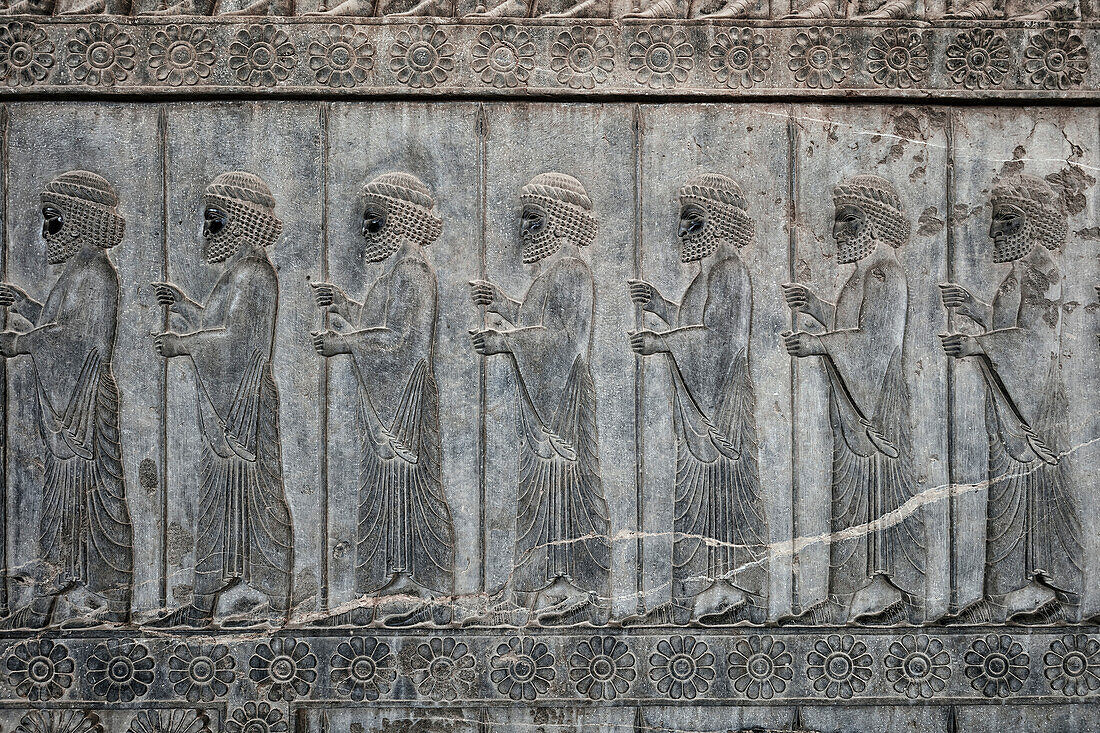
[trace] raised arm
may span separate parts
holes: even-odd
[[[515,324],[520,303],[509,297],[494,284],[485,280],[475,280],[468,283],[471,289],[471,297],[476,305],[486,307],[488,311],[496,313],[509,323]]]
[[[829,328],[834,321],[835,315],[835,305],[820,298],[807,286],[797,283],[788,283],[782,285],[785,301],[790,309],[808,315],[819,323],[822,327]]]
[[[631,299],[633,303],[642,305],[644,310],[652,313],[670,326],[678,321],[679,305],[664,298],[654,285],[644,280],[630,279],[628,285]]]
[[[179,318],[183,325],[183,330],[196,329],[201,322],[203,311],[203,306],[187,296],[178,286],[167,282],[153,282],[152,286],[159,304],[168,308],[170,314]]]
[[[954,283],[943,283],[939,285],[941,292],[941,297],[945,307],[953,310],[977,323],[984,329],[989,330],[992,325],[992,306],[980,300],[971,294],[966,288]]]

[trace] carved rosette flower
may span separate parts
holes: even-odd
[[[952,81],[969,89],[979,89],[1000,85],[1010,68],[1011,60],[1010,50],[1004,36],[989,29],[975,28],[957,35],[952,43],[946,49],[946,68]]]
[[[794,74],[795,80],[811,88],[830,89],[844,80],[851,65],[851,46],[844,34],[831,27],[811,27],[799,33],[789,49],[788,67]]]
[[[216,61],[215,45],[208,37],[206,29],[189,25],[168,26],[161,30],[157,30],[149,46],[149,66],[157,80],[172,86],[194,85],[210,76],[212,67]]]
[[[764,80],[766,72],[771,68],[771,50],[765,43],[763,35],[750,28],[732,28],[729,33],[719,33],[708,51],[709,65],[719,82],[731,88],[750,88]]]
[[[21,717],[19,725],[15,729],[15,733],[104,733],[104,730],[96,714],[78,710],[61,710],[47,711],[41,710],[29,712]]]
[[[897,692],[905,694],[909,699],[928,698],[943,690],[950,675],[950,656],[939,639],[931,638],[925,635],[915,635],[909,634],[892,643],[884,660],[886,678]]]
[[[639,32],[628,48],[630,70],[635,72],[636,82],[657,89],[668,89],[687,80],[689,71],[694,67],[693,48],[684,32],[676,29],[672,26],[655,26]]]
[[[95,696],[110,703],[129,702],[146,694],[153,681],[155,662],[144,645],[128,640],[111,639],[97,646],[86,662],[87,676]]]
[[[183,696],[190,702],[210,702],[227,694],[235,678],[235,660],[225,644],[202,645],[179,644],[168,659],[168,680],[172,684],[177,695]]]
[[[365,80],[369,71],[373,68],[375,51],[365,34],[351,25],[332,25],[326,30],[320,31],[318,39],[311,42],[307,49],[309,57],[308,64],[318,82],[334,88],[353,87]]]
[[[1044,657],[1044,674],[1050,683],[1051,689],[1067,696],[1080,696],[1100,688],[1100,641],[1081,634],[1063,636],[1053,641]]]
[[[1065,90],[1070,87],[1082,84],[1089,68],[1089,57],[1088,50],[1079,35],[1064,28],[1047,28],[1041,32],[1031,36],[1025,50],[1024,70],[1029,74],[1032,83],[1044,89],[1053,90]]]
[[[479,74],[482,81],[497,88],[512,88],[528,80],[530,71],[534,66],[535,47],[528,32],[521,30],[515,25],[496,25],[487,30],[481,32],[472,50],[471,68]]]
[[[866,645],[850,635],[838,635],[834,634],[816,642],[814,648],[807,656],[807,674],[817,692],[824,692],[827,697],[849,699],[866,689],[866,684],[872,675],[872,656],[868,654]]]
[[[395,679],[394,658],[388,645],[373,638],[352,637],[338,646],[330,661],[331,670],[331,679],[339,695],[357,702],[377,700],[381,694],[387,693]]]
[[[1029,674],[1029,656],[1024,650],[1022,645],[1007,635],[992,634],[972,642],[964,657],[966,677],[971,680],[972,686],[986,697],[1005,697],[1020,690]]]
[[[212,733],[209,719],[206,714],[195,710],[184,710],[139,711],[131,720],[127,733]]]
[[[291,638],[276,637],[258,645],[249,661],[250,671],[249,675],[262,691],[266,687],[268,700],[277,701],[282,700],[289,701],[301,696],[307,696],[316,676],[317,657],[310,651],[308,644]]]
[[[49,71],[54,65],[54,45],[49,39],[45,31],[34,24],[15,21],[0,25],[0,78],[9,86],[30,86],[38,82],[44,81]]]
[[[558,83],[574,89],[593,89],[596,85],[604,83],[609,77],[614,67],[614,48],[606,35],[594,28],[578,26],[560,33],[551,48],[551,70],[555,72]]]
[[[874,38],[866,53],[866,69],[876,84],[893,89],[907,89],[924,83],[929,65],[929,54],[924,39],[919,31],[907,28],[888,28]]]
[[[68,41],[66,63],[71,69],[74,80],[91,85],[111,86],[126,79],[135,66],[136,47],[129,35],[113,23],[92,23],[85,27],[77,28],[73,38]]]
[[[6,660],[8,682],[15,688],[16,694],[33,702],[43,702],[61,697],[72,684],[75,666],[66,646],[48,639],[31,640],[18,643]]]
[[[579,642],[569,660],[570,668],[569,677],[580,694],[595,700],[613,700],[626,693],[636,676],[635,666],[636,658],[624,642],[613,636],[597,636]]]
[[[786,649],[784,642],[776,640],[772,637],[752,635],[747,638],[738,639],[728,657],[728,674],[733,681],[733,689],[751,699],[771,699],[777,694],[782,694],[793,677],[792,669],[793,657]]]
[[[419,644],[411,660],[412,676],[418,692],[422,695],[437,701],[445,700],[452,701],[467,694],[475,681],[475,660],[466,642],[457,642],[452,638],[432,637],[429,641]]]
[[[286,80],[297,63],[295,46],[286,32],[271,24],[254,24],[238,30],[229,48],[229,67],[234,73],[238,81],[254,87],[271,86]]]
[[[429,25],[413,26],[399,33],[390,50],[390,67],[400,83],[415,88],[430,88],[444,82],[454,67],[455,50],[444,32]]]
[[[513,700],[522,700],[531,701],[548,690],[551,682],[555,679],[554,658],[547,645],[541,641],[537,642],[529,637],[512,637],[506,642],[499,644],[491,660],[492,670],[489,677],[496,686],[499,692]]]
[[[715,658],[704,641],[698,640],[691,636],[674,636],[666,640],[662,639],[658,642],[656,652],[651,655],[649,675],[659,692],[673,699],[694,699],[698,696],[706,693],[715,677],[714,664]]]
[[[288,733],[288,725],[281,711],[266,702],[248,702],[241,707],[234,710],[225,722],[225,733]]]

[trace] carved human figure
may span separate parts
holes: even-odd
[[[1080,20],[1082,16],[1079,0],[1025,0],[1018,2],[1011,0],[958,0],[944,15],[944,19],[963,20],[1000,20],[1007,19],[1019,21],[1065,21]]]
[[[751,278],[737,251],[754,240],[754,224],[747,212],[747,202],[738,184],[724,175],[708,174],[688,181],[680,190],[679,247],[682,262],[698,269],[679,303],[668,300],[648,281],[630,280],[630,298],[670,326],[666,331],[640,330],[630,335],[631,349],[644,356],[665,354],[675,395],[671,406],[677,443],[671,606],[660,606],[628,622],[731,623],[746,620],[761,624],[766,618],[768,587],[767,525],[759,477],[754,409],[755,398],[749,364],[749,341],[753,299]]]
[[[653,0],[644,7],[622,16],[628,18],[667,19],[718,18],[747,18],[753,16],[760,3],[760,0]]]
[[[979,325],[984,332],[972,336],[960,332],[941,336],[947,355],[975,363],[985,382],[985,419],[989,442],[989,462],[984,585],[983,598],[962,609],[951,621],[960,624],[998,622],[1038,624],[1065,620],[1078,603],[1082,585],[1083,554],[1081,517],[1065,472],[1063,425],[1068,408],[1060,362],[1064,279],[1053,256],[1066,240],[1067,215],[1061,198],[1044,179],[1018,173],[997,181],[991,194],[992,218],[989,233],[994,264],[1010,263],[1010,268],[989,305],[955,283],[941,285],[944,305]]]
[[[596,426],[596,398],[589,366],[594,314],[595,279],[580,250],[593,242],[597,229],[591,201],[578,179],[561,173],[546,173],[535,177],[521,189],[522,262],[537,266],[537,274],[521,301],[513,300],[488,281],[471,282],[473,301],[499,316],[513,327],[471,331],[474,350],[485,356],[504,355],[514,368],[517,388],[518,494],[513,580],[516,602],[531,611],[537,623],[558,624],[606,621],[610,558],[608,511],[601,484]]]
[[[453,18],[456,10],[455,0],[344,0],[330,9],[308,13],[308,15],[319,15],[361,17],[426,17]]]
[[[161,16],[174,16],[185,15],[239,17],[268,16],[295,16],[296,0],[248,0],[244,6],[236,10],[223,10],[222,0],[180,0],[165,7],[144,12],[140,15]]]
[[[195,473],[198,483],[198,503],[195,515],[195,562],[192,601],[152,622],[159,626],[203,626],[212,622],[221,594],[240,583],[258,600],[246,623],[276,622],[288,616],[293,559],[292,526],[284,489],[279,426],[279,398],[271,366],[278,304],[278,277],[265,249],[278,239],[283,225],[274,212],[275,201],[267,185],[257,176],[243,171],[219,174],[206,188],[203,198],[203,251],[207,262],[223,269],[206,301],[200,305],[172,283],[153,283],[158,301],[169,309],[175,329],[155,336],[155,348],[163,358],[189,357],[196,373],[202,456]]]
[[[0,357],[29,356],[34,389],[33,406],[41,438],[43,470],[34,586],[31,602],[0,623],[7,628],[46,626],[54,618],[57,598],[65,596],[77,611],[68,625],[91,625],[104,622],[125,622],[129,619],[133,560],[132,526],[126,502],[119,431],[119,391],[112,372],[120,288],[118,274],[106,251],[122,242],[126,222],[117,210],[118,198],[109,183],[97,174],[79,170],[64,173],[47,184],[40,197],[47,262],[62,269],[42,304],[11,283],[0,284],[0,305],[8,308],[16,329],[0,332]]]
[[[918,18],[923,15],[920,0],[814,0],[799,10],[783,16],[788,19],[821,20],[848,18],[852,19],[897,20]]]
[[[475,11],[466,15],[468,17],[535,18],[609,18],[611,14],[611,0],[499,0],[494,6],[487,7],[479,3]]]
[[[385,599],[376,607],[365,604],[330,621],[369,624],[375,617],[391,625],[409,625],[434,618],[442,624],[450,621],[448,609],[432,599],[453,594],[454,535],[451,514],[443,492],[438,390],[434,374],[435,334],[438,316],[436,275],[423,250],[441,235],[442,223],[432,211],[433,201],[427,186],[407,173],[387,173],[366,184],[362,194],[363,212],[361,233],[365,242],[364,261],[383,264],[384,272],[368,288],[362,304],[349,299],[341,289],[327,282],[314,285],[317,304],[351,326],[351,331],[324,330],[313,334],[313,345],[322,357],[350,354],[358,383],[358,416],[361,450],[356,575],[358,593]]]
[[[57,0],[18,0],[9,6],[0,9],[0,15],[43,15],[48,16],[56,14],[65,16],[72,15],[91,15],[102,14],[128,16],[131,12],[132,0],[81,0],[72,7],[57,13]]]
[[[919,508],[899,516],[889,516],[913,497],[916,483],[911,453],[909,394],[904,371],[908,294],[907,277],[895,251],[909,240],[910,223],[903,212],[898,194],[889,182],[875,175],[858,175],[843,181],[833,188],[835,215],[833,230],[839,264],[855,264],[855,269],[842,287],[835,305],[823,300],[802,284],[783,285],[787,306],[816,320],[826,330],[815,334],[804,331],[783,334],[786,348],[793,358],[818,357],[828,377],[830,422],[833,441],[829,597],[785,622],[816,624],[845,623],[888,624],[921,620],[926,544],[924,520]]]

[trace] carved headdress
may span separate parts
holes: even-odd
[[[681,258],[683,262],[692,262],[706,257],[716,251],[721,241],[728,241],[740,248],[752,242],[755,232],[754,223],[747,213],[748,206],[745,196],[737,183],[722,174],[706,174],[690,180],[680,188],[679,195],[681,206],[691,203],[697,204],[708,213],[707,223],[699,233],[681,239]]]
[[[224,210],[229,216],[228,224],[210,239],[207,250],[207,258],[211,263],[220,262],[237,252],[243,242],[250,241],[265,247],[270,246],[282,233],[282,223],[274,214],[275,200],[270,189],[260,177],[246,172],[228,172],[219,175],[208,185],[204,194],[205,204]]]
[[[61,174],[47,184],[41,194],[41,204],[53,206],[63,213],[64,219],[62,229],[55,234],[46,234],[48,259],[51,264],[63,263],[78,250],[85,240],[105,249],[117,246],[124,236],[125,220],[117,211],[118,198],[112,187],[103,177],[91,172],[77,170]]]
[[[1017,259],[1027,254],[1036,240],[1049,250],[1057,250],[1064,243],[1068,230],[1067,215],[1063,199],[1044,179],[1025,174],[1014,174],[1001,179],[995,184],[991,197],[992,205],[1009,204],[1023,211],[1025,215],[1025,225],[1018,234],[1003,238],[1001,242],[995,244],[994,260],[998,262],[1005,262]]]
[[[835,206],[850,205],[858,207],[866,214],[868,233],[851,242],[849,246],[859,250],[846,253],[842,252],[838,258],[840,262],[853,262],[869,254],[876,240],[885,242],[895,248],[899,248],[908,242],[912,226],[902,210],[900,198],[892,184],[883,178],[870,174],[853,176],[842,181],[833,188],[833,198]]]
[[[434,202],[427,186],[414,175],[399,172],[383,174],[365,185],[361,195],[364,203],[376,203],[386,211],[386,223],[378,233],[365,233],[368,246],[365,256],[368,262],[381,261],[398,250],[404,238],[423,246],[429,245],[438,239],[442,232],[442,222],[432,211]]]
[[[594,240],[599,226],[592,212],[592,202],[582,185],[576,178],[562,173],[552,172],[538,175],[520,190],[521,202],[536,204],[547,212],[547,224],[542,231],[532,236],[524,238],[522,257],[524,263],[533,263],[554,253],[561,245],[562,240],[567,239],[579,246],[589,246]]]

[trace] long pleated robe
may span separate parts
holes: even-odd
[[[182,337],[196,369],[199,387],[199,420],[203,439],[195,549],[196,559],[194,593],[198,596],[218,593],[237,578],[265,595],[277,611],[288,610],[293,556],[292,525],[283,485],[279,425],[279,399],[271,364],[278,299],[278,277],[265,252],[258,251],[237,261],[221,275],[205,305],[200,330]]]
[[[436,276],[425,260],[411,255],[400,260],[370,287],[358,315],[357,331],[344,335],[352,352],[358,384],[358,415],[361,450],[356,578],[358,591],[366,595],[384,586],[396,573],[406,572],[420,585],[443,594],[453,592],[454,537],[452,519],[443,491],[441,468],[441,434],[438,409],[438,391],[433,367],[437,304]]]
[[[597,438],[595,390],[588,363],[594,311],[594,280],[587,263],[577,257],[564,256],[545,268],[532,283],[517,311],[515,329],[504,332],[517,374],[519,453],[518,499],[514,561],[514,590],[534,593],[560,576],[605,600],[609,595],[610,552],[608,510],[601,486]]]
[[[78,254],[70,262],[48,296],[33,330],[21,336],[33,364],[37,419],[44,446],[43,456],[45,471],[38,536],[40,556],[47,569],[46,590],[56,590],[77,582],[106,600],[111,612],[126,613],[132,591],[133,544],[131,523],[125,496],[119,428],[119,393],[111,368],[116,334],[119,285],[117,273],[104,252],[98,252],[89,260]]]
[[[1066,477],[1066,460],[1057,453],[1065,448],[1062,427],[1068,406],[1060,369],[1062,310],[1062,274],[1044,252],[1017,260],[993,299],[991,330],[975,337],[985,354],[976,358],[986,384],[986,426],[989,439],[989,491],[988,495],[985,594],[994,597],[1022,587],[1040,573],[1056,588],[1070,594],[1080,594],[1082,582],[1082,532],[1080,514]]]
[[[674,390],[673,418],[677,442],[673,560],[673,601],[690,608],[692,598],[718,579],[725,579],[760,600],[767,596],[767,525],[759,477],[753,389],[748,360],[752,305],[752,286],[748,270],[739,258],[732,253],[713,264],[708,274],[696,276],[685,293],[674,329],[664,335]]]
[[[830,382],[830,419],[833,439],[831,532],[837,533],[870,523],[898,509],[914,495],[916,482],[911,450],[910,399],[904,371],[904,346],[908,300],[907,280],[892,248],[881,244],[843,285],[836,304],[833,328],[818,337],[827,353],[822,359]],[[918,605],[923,597],[926,541],[923,513],[918,509],[901,520],[878,523],[850,539],[834,540],[830,543],[830,594],[845,602],[875,574],[885,574]]]

